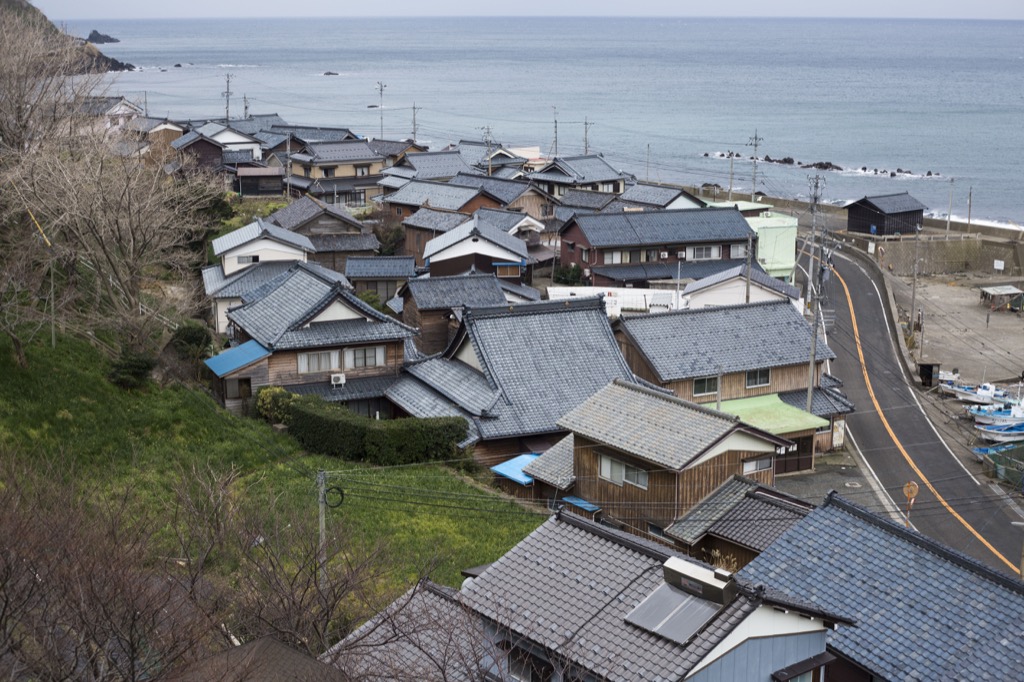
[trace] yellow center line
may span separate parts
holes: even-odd
[[[931,491],[939,503],[975,537],[1001,561],[1015,573],[1020,574],[1019,568],[1009,561],[960,515],[949,505],[919,468],[905,449],[893,431],[880,406],[874,392],[867,370],[856,318],[849,290],[845,281],[836,270],[832,271],[843,287],[850,314],[858,356],[864,381],[875,410],[888,434],[903,457],[916,474],[920,482]]]

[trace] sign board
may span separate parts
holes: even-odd
[[[868,248],[867,250],[868,254],[872,254],[872,256],[875,252],[875,243],[873,242],[868,242]]]
[[[1005,269],[1005,264],[1003,260],[998,260],[994,260],[994,270],[1001,272]]]
[[[845,420],[841,419],[835,419],[832,428],[832,445],[834,449],[842,448],[844,446],[845,438]]]

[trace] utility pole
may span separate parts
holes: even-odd
[[[249,102],[246,94],[243,94],[243,119],[249,119]]]
[[[323,590],[326,584],[326,494],[326,486],[327,474],[323,469],[317,471],[316,481],[317,483],[319,526],[318,563],[318,568],[317,572],[321,591]]]
[[[379,81],[377,83],[377,87],[379,95],[379,102],[380,124],[380,139],[384,139],[383,130],[383,95],[384,91],[387,86],[383,82]]]
[[[585,117],[584,126],[584,155],[589,154],[589,144],[588,137],[589,129],[594,123],[588,121],[587,117]]]
[[[558,129],[557,108],[554,106],[552,106],[554,122],[554,155],[557,159],[558,155]]]
[[[225,125],[230,121],[230,98],[233,93],[230,91],[230,83],[234,74],[228,73],[225,74],[226,80],[226,89],[222,94],[225,98]]]
[[[149,115],[148,108],[148,91],[144,91],[144,114],[147,119]]]
[[[417,112],[420,108],[416,106],[414,101],[412,108],[412,129],[413,143],[416,143],[418,130],[417,125]]]
[[[292,136],[290,132],[287,137],[286,154],[286,166],[285,170],[286,186],[286,198],[291,199],[291,174],[292,170],[291,165],[291,144]]]
[[[751,289],[751,281],[752,239],[752,235],[748,235],[747,239],[746,256],[746,275],[745,279],[746,289],[745,302],[749,304],[750,303]]]
[[[808,293],[813,309],[813,318],[811,344],[809,363],[809,378],[806,401],[806,411],[811,414],[815,379],[816,353],[819,319],[821,274],[824,266],[821,245],[818,249],[817,264],[815,262],[815,240],[817,229],[817,210],[821,194],[821,187],[824,183],[824,178],[817,175],[810,179],[812,223],[811,256],[808,271]],[[814,279],[817,279],[817,290],[814,289]],[[822,237],[821,243],[825,242]]]
[[[953,190],[954,178],[950,178],[950,191],[949,206],[947,214],[946,229],[946,238],[948,241],[949,235],[952,206],[953,194]]]
[[[728,201],[732,202],[733,182],[734,176],[733,172],[734,162],[735,155],[730,151],[729,154],[730,165],[729,170],[729,180]]]
[[[758,152],[759,144],[765,140],[759,137],[755,128],[755,135],[750,140],[747,146],[753,146],[754,150],[753,159],[752,186],[751,193],[751,201],[755,200],[755,195],[757,190],[756,183]]]
[[[487,145],[487,156],[488,166],[487,175],[492,176],[492,147],[491,126],[485,126],[481,129],[484,131],[484,141]]]

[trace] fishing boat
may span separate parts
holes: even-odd
[[[996,387],[992,384],[988,383],[984,383],[977,386],[965,385],[955,385],[951,387],[952,394],[958,401],[985,405],[996,403],[1002,404],[1012,401],[1013,397],[1005,391]]]
[[[980,432],[980,436],[987,441],[1001,443],[1008,443],[1024,441],[1024,423],[1009,425],[975,425],[975,429]]]
[[[938,376],[939,382],[937,386],[939,392],[942,393],[952,395],[953,393],[953,387],[960,383],[960,375],[956,370],[950,371],[946,371],[940,370]]]
[[[997,425],[1011,425],[1024,423],[1024,404],[1018,402],[1004,404],[976,405],[967,408],[968,414],[973,417],[976,424]]]

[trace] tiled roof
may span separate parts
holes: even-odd
[[[643,387],[616,381],[607,385],[561,418],[557,425],[574,433],[599,442],[667,468],[682,469],[738,428],[741,424],[732,416]]]
[[[695,281],[687,285],[683,292],[684,295],[689,295],[734,278],[745,278],[747,270],[745,263]],[[769,275],[759,268],[751,267],[750,272],[750,279],[763,287],[777,292],[795,300],[800,298],[800,293],[797,288],[783,281]]]
[[[484,654],[487,649],[483,622],[465,610],[459,600],[457,592],[425,580],[416,585],[382,612],[361,626],[321,656],[321,660],[343,670],[346,678],[375,682],[398,680],[402,682],[441,680],[449,682],[475,682],[486,679],[489,662]]]
[[[215,256],[219,256],[238,247],[261,238],[266,238],[293,246],[307,252],[315,252],[315,248],[307,237],[289,231],[267,222],[260,218],[256,218],[254,222],[213,240],[212,245]]]
[[[449,184],[483,189],[506,205],[516,200],[531,188],[531,184],[525,181],[507,180],[479,174],[460,173],[450,179]]]
[[[287,141],[289,136],[286,134],[282,134],[263,131],[257,131],[252,135],[261,142],[261,147],[264,149],[272,149]]]
[[[527,246],[524,241],[481,220],[475,214],[471,220],[463,224],[433,238],[426,243],[423,254],[424,258],[430,258],[443,251],[455,245],[468,239],[483,239],[512,253],[520,259],[525,259],[528,254]]]
[[[560,490],[565,490],[572,486],[575,480],[573,465],[573,437],[571,433],[553,445],[538,458],[524,468],[524,472],[538,480],[549,484]]]
[[[208,266],[202,269],[205,291],[208,296],[215,296],[219,298],[233,298],[240,297],[256,289],[285,272],[293,265],[295,261],[266,261],[251,265],[227,277],[223,273],[223,268],[220,264]]]
[[[346,261],[345,274],[348,279],[402,279],[407,280],[415,277],[415,258],[411,256],[383,256],[365,257],[351,256]]]
[[[465,418],[469,426],[467,438],[458,446],[462,447],[479,441],[479,433],[475,426],[476,422],[470,415],[427,385],[409,375],[402,375],[397,382],[387,390],[386,397],[397,406],[413,417],[421,418],[442,417],[460,417]]]
[[[242,294],[242,303],[250,303],[260,299],[272,292],[292,275],[293,270],[300,268],[312,276],[320,279],[322,283],[329,285],[338,284],[351,290],[352,286],[344,275],[333,270],[324,267],[312,261],[290,262],[290,267],[279,275],[270,279],[258,287]]]
[[[481,223],[495,228],[507,233],[524,221],[531,220],[530,216],[522,212],[497,209],[481,208],[474,212],[474,217]]]
[[[494,274],[480,274],[445,277],[424,277],[412,279],[405,285],[420,310],[439,310],[467,306],[487,306],[500,305],[506,300]]]
[[[532,301],[536,302],[541,300],[541,291],[527,285],[517,284],[501,279],[497,282],[506,295],[506,299],[512,302],[523,301]]]
[[[395,157],[407,151],[412,147],[419,147],[414,142],[407,140],[370,139],[366,141],[369,147],[376,153],[384,157]]]
[[[180,150],[200,140],[204,140],[213,145],[223,148],[224,145],[216,141],[202,135],[195,131],[191,131],[172,141],[170,145],[174,150]]]
[[[561,205],[589,209],[595,211],[599,211],[619,196],[617,194],[593,191],[572,189],[564,192],[560,198]]]
[[[807,362],[811,341],[811,327],[788,299],[759,303],[683,310],[651,315],[623,316],[619,322],[620,327],[663,382],[759,369],[796,365]],[[834,359],[835,355],[823,341],[818,341],[815,358],[819,361]]]
[[[448,179],[460,174],[472,174],[476,172],[471,166],[467,165],[457,151],[450,151],[446,152],[431,152],[410,154],[405,156],[401,165],[413,168],[416,172],[414,177],[419,180]]]
[[[742,579],[767,582],[791,594],[798,594],[820,607],[854,617],[858,626],[828,633],[829,647],[879,678],[894,680],[1019,680],[1024,666],[1024,586],[1020,581],[993,570],[923,535],[880,517],[831,493],[822,505],[793,526],[739,573]]]
[[[399,189],[412,180],[411,179],[385,172],[382,178],[377,182],[378,186],[387,189],[395,190]]]
[[[635,607],[664,583],[663,562],[672,557],[695,564],[668,549],[565,513],[550,519],[462,588],[462,600],[469,608],[552,655],[605,680],[681,680],[759,606],[762,600],[744,588],[730,603],[711,611],[714,615],[683,645],[631,624],[626,618]],[[695,596],[696,602],[709,603]]]
[[[621,198],[626,201],[662,207],[667,206],[685,192],[681,188],[643,183],[638,183],[630,186],[622,193]]]
[[[415,330],[400,323],[366,305],[342,283],[326,280],[305,263],[298,263],[287,272],[254,292],[252,300],[228,312],[228,318],[269,349],[320,347],[356,343],[403,339],[415,334]],[[310,323],[308,322],[334,301],[338,301],[364,318]]]
[[[665,262],[655,262],[631,264],[597,265],[591,267],[593,273],[620,282],[633,282],[666,279],[697,280],[711,276],[734,267],[735,261],[725,260],[709,260],[703,261],[673,263]],[[761,267],[755,264],[755,271]]]
[[[600,155],[588,155],[572,157],[559,157],[536,173],[532,173],[528,176],[533,179],[548,180],[571,184],[581,184],[624,179],[626,175],[610,166]]]
[[[847,414],[854,411],[856,405],[837,389],[826,386],[825,378],[822,378],[822,387],[814,388],[812,392],[812,403],[811,414],[822,417],[828,417],[836,415]],[[802,409],[806,409],[806,390],[797,390],[778,394],[781,401],[789,405]]]
[[[743,241],[755,234],[740,212],[735,209],[711,209],[703,208],[633,213],[617,213],[590,215],[577,215],[575,221],[593,247],[600,248],[619,246],[652,246],[703,243],[717,243]]]
[[[711,535],[758,552],[764,551],[780,536],[809,513],[811,508],[805,504],[790,502],[780,495],[760,490],[751,490],[731,508],[724,513],[706,532]]]
[[[317,395],[326,402],[344,402],[384,397],[388,389],[398,380],[398,376],[392,375],[383,376],[352,378],[348,379],[344,385],[333,385],[325,381],[320,383],[291,385],[283,386],[289,392],[299,395]]]
[[[464,187],[443,183],[414,180],[403,186],[395,192],[384,197],[383,201],[387,203],[452,210],[457,210],[463,207],[482,191],[476,188]]]
[[[711,527],[741,500],[748,492],[757,488],[758,484],[751,480],[734,475],[716,489],[672,524],[664,529],[667,535],[687,545],[694,545],[704,536]]]
[[[522,161],[515,165],[509,165],[496,168],[493,168],[490,177],[494,178],[509,179],[517,179],[522,177]]]
[[[493,408],[499,397],[498,393],[485,376],[470,366],[460,362],[450,362],[442,358],[436,357],[419,362],[407,364],[405,368],[407,372],[435,390],[467,412],[475,416],[485,415]]]
[[[288,230],[293,230],[320,215],[328,215],[356,229],[362,229],[362,224],[351,215],[342,205],[330,204],[309,196],[303,196],[302,198],[294,200],[287,206],[274,212],[267,217],[266,221],[277,225]]]
[[[232,119],[230,122],[230,127],[235,130],[244,134],[254,136],[258,133],[269,129],[276,125],[287,125],[285,120],[276,114],[254,115],[244,119]]]
[[[354,139],[358,137],[350,130],[346,128],[334,128],[280,124],[275,124],[268,129],[272,132],[284,134],[289,133],[307,143],[330,142],[343,141],[349,139]]]
[[[361,161],[382,161],[383,157],[372,150],[365,140],[347,140],[336,142],[315,142],[308,145],[311,161],[318,163],[324,163],[337,162],[341,163]],[[293,154],[293,159],[301,159],[305,155]]]
[[[847,206],[848,209],[852,205],[865,203],[868,204],[884,214],[894,214],[908,212],[913,212],[927,210],[926,206],[906,192],[886,195],[867,196]]]
[[[252,149],[238,150],[227,150],[227,149],[222,152],[222,164],[228,165],[253,162],[254,158]]]
[[[377,251],[380,247],[379,241],[375,234],[370,232],[357,234],[324,234],[311,236],[310,240],[317,253],[373,252]]]
[[[439,232],[445,232],[471,219],[468,215],[456,212],[436,210],[429,208],[422,208],[414,214],[403,221],[403,226]]]

